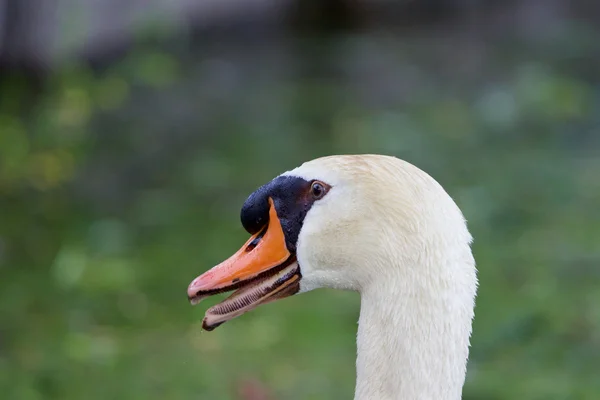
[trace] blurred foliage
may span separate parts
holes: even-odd
[[[126,57],[100,70],[72,64],[49,76],[41,93],[31,102],[26,84],[7,81],[0,89],[0,279],[0,387],[7,399],[234,399],[239,379],[259,379],[281,399],[317,399],[350,398],[354,388],[355,335],[360,301],[357,294],[322,290],[265,306],[210,333],[200,331],[204,305],[192,309],[184,294],[190,280],[234,251],[247,238],[238,221],[239,208],[250,191],[281,172],[312,158],[331,153],[383,153],[397,155],[425,169],[443,184],[464,210],[476,239],[474,247],[481,280],[465,399],[600,399],[600,178],[600,65],[597,52],[598,32],[575,26],[544,42],[490,41],[482,64],[464,71],[459,46],[448,60],[436,37],[403,39],[369,34],[293,42],[286,62],[281,62],[276,48],[222,43],[197,49],[166,51],[164,45],[134,47]]]

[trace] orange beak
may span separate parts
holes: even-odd
[[[269,222],[267,228],[252,236],[234,255],[193,280],[190,284],[187,291],[188,297],[193,304],[210,295],[239,288],[245,283],[263,275],[274,268],[283,264],[292,256],[287,248],[284,233],[272,199],[269,197]]]

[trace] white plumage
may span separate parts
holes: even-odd
[[[477,284],[475,263],[470,246],[472,239],[462,214],[452,199],[434,179],[413,165],[393,157],[374,155],[329,156],[314,160],[284,174],[325,181],[333,186],[330,193],[310,208],[299,235],[297,255],[302,272],[300,292],[322,287],[359,291],[361,296],[361,307],[357,340],[357,375],[355,400],[383,400],[387,399],[420,400],[460,400],[465,377]]]

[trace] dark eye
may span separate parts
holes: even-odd
[[[320,182],[316,181],[312,183],[311,188],[311,192],[312,196],[316,199],[320,199],[321,198],[326,194],[326,190],[325,185]]]

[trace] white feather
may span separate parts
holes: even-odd
[[[452,199],[434,179],[413,165],[393,157],[375,155],[327,156],[308,162],[284,175],[298,176],[309,180],[318,179],[333,186],[324,198],[315,202],[306,217],[298,239],[297,254],[302,273],[301,292],[323,287],[359,291],[362,297],[357,342],[357,375],[355,400],[456,400],[460,399],[465,378],[477,282],[475,263],[470,246],[472,239],[462,214]]]

